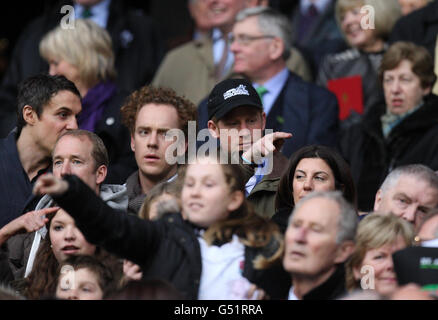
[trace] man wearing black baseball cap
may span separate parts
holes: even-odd
[[[259,215],[269,218],[273,216],[275,212],[274,199],[280,177],[287,166],[287,158],[278,152],[285,139],[290,138],[292,134],[284,132],[275,132],[264,135],[266,117],[261,100],[257,92],[247,79],[227,79],[215,85],[207,100],[208,118],[208,129],[213,138],[220,139],[221,150],[230,153],[239,152],[243,163],[252,164],[252,168],[256,167],[254,172],[246,185],[248,199],[254,206]],[[264,170],[267,166],[267,161],[272,161],[271,166],[272,170],[269,174]],[[262,166],[257,167],[256,163],[260,163],[264,161]]]

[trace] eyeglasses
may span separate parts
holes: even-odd
[[[236,42],[241,45],[248,45],[253,41],[261,39],[275,38],[276,37],[272,35],[268,35],[254,36],[243,34],[241,34],[236,36],[232,35],[231,35],[230,39],[230,43]]]

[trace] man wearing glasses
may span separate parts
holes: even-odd
[[[186,97],[197,105],[208,95],[216,84],[232,75],[233,56],[230,50],[228,38],[233,26],[236,15],[241,9],[258,6],[267,6],[268,0],[190,0],[191,6],[202,1],[205,6],[204,18],[208,20],[212,29],[204,36],[189,42],[168,52],[154,77],[152,84],[156,87],[168,87],[176,91],[178,95]],[[310,80],[311,75],[310,70],[300,53],[294,47],[293,54],[287,65],[293,66],[297,73]]]
[[[314,144],[321,144],[329,146],[335,146],[337,141],[338,123],[338,107],[336,97],[326,89],[304,81],[291,70],[287,68],[286,62],[290,55],[291,41],[291,34],[290,25],[288,19],[273,9],[265,7],[246,8],[238,13],[232,32],[231,50],[234,55],[234,64],[233,71],[244,76],[250,80],[261,97],[266,115],[266,128],[276,131],[292,132],[294,139],[287,140],[281,152],[288,157],[294,152],[305,145]]]

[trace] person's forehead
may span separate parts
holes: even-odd
[[[408,175],[404,174],[406,175],[401,175],[397,182],[393,188],[395,191],[404,190],[408,192],[420,191],[422,192],[427,191],[431,191],[438,192],[438,190],[437,189],[432,187],[429,182],[422,178],[411,175]]]
[[[223,176],[223,172],[220,164],[212,162],[209,162],[207,158],[205,161],[199,161],[196,163],[189,165],[186,172],[186,177],[189,178],[198,178],[200,179],[210,177],[221,180]]]
[[[99,283],[98,282],[98,276],[94,271],[87,267],[84,267],[77,269],[76,272],[77,277],[82,281],[89,282],[95,284]]]
[[[65,135],[60,138],[56,144],[53,153],[53,157],[61,156],[65,156],[71,154],[76,154],[80,153],[80,154],[85,156],[87,155],[91,156],[92,149],[93,147],[92,143],[88,137],[84,136],[79,136]]]
[[[246,32],[251,32],[253,33],[257,31],[260,31],[258,23],[258,17],[256,16],[250,16],[240,21],[236,22],[233,28],[233,33],[238,33],[243,32],[248,33]]]
[[[150,103],[142,106],[138,112],[136,119],[136,127],[142,126],[143,127],[152,127],[175,128],[179,128],[178,113],[175,107],[171,105],[165,104],[156,104]]]
[[[433,204],[438,204],[438,189],[431,186],[429,182],[428,182],[423,179],[410,175],[401,175],[394,187],[390,190],[391,195],[399,194],[403,194],[416,200],[431,202]]]
[[[305,221],[311,223],[317,223],[325,226],[329,226],[336,225],[338,221],[340,213],[340,209],[338,204],[333,200],[321,197],[316,197],[305,201],[298,209],[293,216],[293,220],[298,220]]]
[[[296,170],[300,170],[307,171],[307,170],[314,171],[321,171],[325,172],[329,174],[333,174],[331,169],[330,167],[324,159],[318,158],[304,158],[299,161],[297,165]]]
[[[58,210],[53,218],[53,221],[51,222],[57,221],[67,223],[73,223],[74,221],[72,217],[65,211],[61,209],[59,210]]]
[[[417,76],[413,73],[412,68],[412,62],[408,60],[404,59],[394,68],[389,70],[385,70],[384,73],[384,75],[389,75],[408,74],[412,74],[415,76]]]
[[[400,234],[398,234],[387,242],[382,245],[378,246],[373,246],[373,247],[369,245],[367,250],[367,254],[369,255],[376,252],[381,251],[387,252],[391,253],[399,250],[402,248],[406,247],[407,244],[405,238]]]
[[[75,110],[79,105],[81,108],[80,97],[68,90],[60,90],[51,97],[50,99],[43,107],[44,110],[50,108],[58,108],[65,107],[69,109],[76,108],[72,111],[76,111],[78,112],[81,110]]]

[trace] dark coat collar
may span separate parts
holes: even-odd
[[[334,272],[324,283],[317,287],[313,289],[309,292],[303,296],[303,300],[333,300],[337,298],[346,293],[345,280],[345,269],[343,264],[339,264],[336,268]]]
[[[400,133],[429,127],[438,123],[438,96],[431,94],[424,98],[424,105],[404,119],[393,129],[389,136],[390,137]],[[380,117],[387,111],[383,105],[377,105],[372,107],[364,118],[362,124],[363,128],[368,132],[372,131],[377,133],[382,137],[382,130]]]

